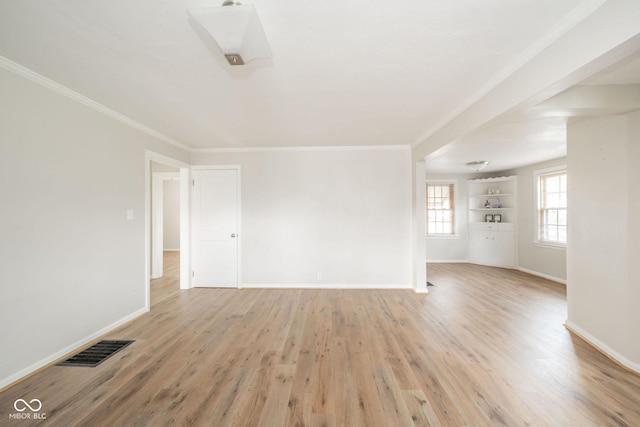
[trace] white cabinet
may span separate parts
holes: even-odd
[[[468,180],[469,208],[469,238],[468,257],[470,262],[487,265],[514,268],[516,264],[517,192],[517,185],[516,176]]]
[[[515,251],[515,229],[514,224],[506,223],[494,224],[496,223],[474,223],[470,224],[469,235],[469,260],[474,263],[496,266],[512,268],[516,266]]]

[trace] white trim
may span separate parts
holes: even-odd
[[[367,146],[312,146],[306,147],[302,146],[290,147],[240,147],[218,148],[197,148],[191,149],[191,153],[234,153],[257,152],[279,152],[322,151],[378,151],[401,150],[410,150],[410,145],[369,145]]]
[[[342,289],[346,290],[361,289],[365,290],[370,289],[374,290],[393,289],[395,290],[400,289],[413,290],[420,294],[420,290],[416,290],[409,284],[379,284],[375,285],[369,284],[360,284],[347,283],[343,284],[244,284],[239,288],[246,289]]]
[[[557,250],[564,251],[566,252],[566,244],[560,244],[551,242],[541,241],[537,241],[533,241],[534,246],[541,247],[541,248]]]
[[[162,177],[162,179],[166,181],[170,181],[179,180],[180,176],[179,172],[168,172],[164,171],[162,172],[154,172],[152,173],[156,175]]]
[[[640,364],[633,362],[595,337],[578,326],[574,323],[567,319],[563,325],[571,332],[578,336],[592,346],[623,367],[637,374],[640,374]]]
[[[548,174],[556,172],[567,171],[567,167],[566,163],[565,163],[554,166],[548,167],[546,167],[541,169],[537,169],[532,172],[534,172],[534,176]]]
[[[453,184],[457,185],[459,180],[454,178],[450,179],[434,179],[426,178],[425,181],[426,184],[436,184],[434,185],[443,184],[449,184],[453,183]]]
[[[190,167],[180,168],[180,260],[180,289],[192,289],[191,276],[191,254],[190,250],[191,242],[191,203],[192,197],[191,193],[192,189],[191,182],[192,177]]]
[[[39,74],[5,57],[0,55],[0,67],[64,96],[88,107],[107,116],[157,139],[187,151],[191,151],[189,147],[171,138],[166,135],[140,123],[133,119],[107,107],[65,86]]]
[[[503,182],[512,180],[518,176],[516,175],[512,175],[508,176],[491,177],[485,178],[471,178],[466,181],[470,182],[484,183]],[[475,195],[470,195],[468,196],[472,197]],[[515,194],[515,190],[514,188],[514,192]]]
[[[406,144],[402,145],[334,146],[288,147],[239,147],[217,148],[194,148],[177,141],[172,138],[102,104],[63,85],[39,74],[5,57],[0,54],[0,67],[86,106],[107,116],[157,139],[191,153],[227,153],[250,152],[281,151],[365,151],[388,150],[410,150],[411,146]]]
[[[413,288],[416,293],[428,293],[427,285],[428,275],[426,264],[427,253],[426,250],[427,245],[425,237],[426,233],[426,222],[427,218],[426,207],[426,188],[425,177],[426,173],[424,160],[412,164],[412,169],[414,173],[412,184],[413,193],[412,196],[413,210],[412,225],[413,237],[412,241],[413,257],[412,282]]]
[[[237,254],[237,286],[239,289],[242,282],[242,258],[241,254],[243,233],[242,228],[242,174],[241,165],[234,165],[237,169],[237,233],[238,237]]]
[[[567,243],[543,241],[539,239],[540,223],[540,217],[539,212],[540,206],[540,177],[544,175],[560,172],[566,172],[568,177],[567,164],[560,164],[553,166],[534,170],[533,173],[534,197],[534,210],[533,214],[534,218],[533,224],[534,228],[533,233],[533,241],[534,245],[544,248],[559,250],[564,249],[566,250]],[[570,190],[567,186],[567,192]]]
[[[10,376],[0,380],[0,390],[18,381],[40,369],[56,361],[66,355],[73,352],[86,345],[90,342],[108,333],[130,321],[148,312],[147,308],[142,308],[93,333],[79,340],[49,356],[34,363]]]
[[[178,252],[181,250],[178,248],[164,248],[163,251],[166,252]]]
[[[434,263],[432,264],[441,263],[465,263],[463,264],[471,263],[471,262],[465,259],[466,260],[427,260],[427,263]]]
[[[490,267],[495,267],[505,269],[514,270],[518,270],[518,268],[514,265],[507,265],[493,264],[476,262],[472,261],[468,261],[469,264]]]
[[[556,282],[562,284],[566,285],[566,279],[562,279],[554,276],[549,275],[535,271],[520,267],[518,267],[517,270],[525,273],[539,277]]]
[[[427,178],[425,181],[425,193],[426,193],[428,185],[447,185],[452,184],[454,188],[454,202],[453,217],[454,221],[453,226],[453,234],[429,234],[427,225],[424,226],[427,228],[425,235],[426,239],[459,239],[459,225],[461,221],[461,212],[459,212],[460,200],[462,199],[459,194],[459,188],[458,179],[431,179]],[[428,209],[425,204],[426,214],[426,221],[428,224]],[[429,197],[425,194],[425,200]]]

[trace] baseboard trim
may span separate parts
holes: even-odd
[[[524,268],[518,267],[517,270],[525,273],[540,277],[549,280],[566,285],[566,280],[542,273],[531,270]]]
[[[467,260],[428,260],[425,262],[430,263],[469,263],[469,261]]]
[[[118,327],[148,312],[147,308],[142,308],[107,326],[94,333],[79,340],[49,356],[35,363],[34,363],[10,376],[0,380],[0,392],[1,392],[41,370],[56,362],[60,359],[69,354],[75,352],[89,343],[107,334]]]
[[[489,267],[506,269],[513,270],[518,270],[518,268],[514,266],[507,266],[503,265],[491,264],[480,263],[472,261],[467,261],[467,263],[474,265]]]
[[[377,285],[367,284],[243,284],[238,288],[245,289],[335,289],[356,290],[360,289],[364,290],[369,289],[375,290],[386,289],[407,289],[412,290],[414,289],[412,285],[393,284],[381,284]]]
[[[614,362],[629,371],[637,375],[640,375],[640,364],[631,361],[604,343],[572,322],[567,319],[564,324],[565,328],[583,340],[606,356]]]

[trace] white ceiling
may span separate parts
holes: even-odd
[[[610,106],[603,102],[598,105],[587,105],[582,98],[584,108],[565,108],[561,111],[554,111],[557,104],[548,101],[532,107],[505,115],[452,142],[427,156],[426,163],[428,173],[470,173],[465,163],[478,160],[490,160],[490,165],[482,172],[491,172],[502,171],[561,157],[566,156],[566,124],[571,117],[588,115],[624,113],[640,108],[639,99],[640,87],[630,85],[640,85],[640,53],[637,53],[590,77],[564,93],[583,87],[604,87],[604,85],[624,85],[623,91],[632,92],[634,102],[619,106]],[[607,87],[607,93],[615,90]],[[559,94],[550,101],[563,95]],[[623,98],[616,93],[618,99]]]
[[[299,0],[294,2],[246,0],[256,6],[274,55],[273,60],[253,62],[243,67],[230,67],[219,52],[204,44],[189,20],[187,9],[220,5],[221,1],[185,0],[0,0],[0,55],[101,104],[195,151],[216,148],[389,145],[415,145],[506,76],[602,4],[605,0],[407,0],[401,3],[377,0]],[[512,113],[454,141],[428,157],[428,166],[432,172],[465,172],[463,164],[471,160],[492,160],[490,170],[501,170],[564,155],[564,117],[545,118],[525,112]],[[636,82],[640,63],[637,58],[625,68],[600,77],[589,84]]]

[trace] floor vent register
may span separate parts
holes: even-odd
[[[57,364],[59,366],[70,366],[91,367],[95,367],[116,353],[134,342],[134,340],[103,340],[95,344],[67,359]]]

